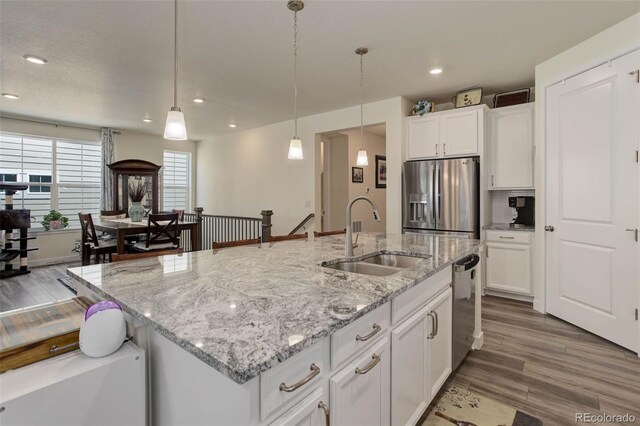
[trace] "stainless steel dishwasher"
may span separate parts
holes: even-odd
[[[453,268],[453,332],[452,369],[455,370],[464,359],[471,348],[474,340],[475,318],[475,303],[476,293],[475,289],[476,279],[476,271],[480,258],[477,254],[472,254],[454,263]]]

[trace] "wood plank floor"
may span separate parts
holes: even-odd
[[[4,312],[69,298],[75,295],[57,280],[57,278],[67,276],[66,269],[69,267],[79,266],[80,262],[71,264],[63,264],[31,268],[31,273],[0,280],[0,312]]]
[[[496,297],[484,296],[482,302],[482,322],[485,338],[482,350],[472,352],[450,379],[452,383],[504,403],[542,420],[545,425],[575,425],[575,412],[584,412],[596,414],[633,414],[636,419],[636,424],[640,424],[640,360],[636,354],[549,315],[543,315],[533,310],[531,304]]]

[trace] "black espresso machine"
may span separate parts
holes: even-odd
[[[535,226],[535,198],[531,196],[516,196],[514,197],[508,197],[509,206],[516,209],[517,216],[510,226],[514,227]]]

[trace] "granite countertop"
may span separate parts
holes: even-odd
[[[386,277],[380,277],[349,273],[320,266],[320,262],[344,259],[344,235],[317,238],[313,241],[299,240],[192,253],[117,263],[93,265],[69,269],[67,274],[106,299],[116,301],[127,312],[239,384],[248,381],[393,298],[461,258],[478,250],[481,241],[434,235],[391,235],[362,233],[353,255],[358,257],[382,251],[397,254],[432,255],[417,266]]]
[[[507,223],[492,223],[494,224],[482,226],[484,230],[493,230],[506,231],[529,232],[535,232],[535,226],[512,227]]]

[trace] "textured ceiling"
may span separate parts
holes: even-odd
[[[639,11],[640,2],[604,1],[509,1],[434,2],[418,1],[308,1],[299,16],[300,48],[300,116],[308,115],[359,104],[359,60],[353,49],[365,45],[371,50],[365,57],[365,102],[402,95],[411,99],[429,97],[438,101],[448,99],[459,89],[481,85],[487,93],[533,85],[535,65]],[[0,98],[0,112],[96,126],[106,126],[162,134],[166,113],[172,103],[173,2],[169,1],[0,1],[0,91],[21,95],[16,101]],[[179,26],[179,104],[185,113],[191,140],[272,123],[292,118],[292,13],[286,9],[286,1],[180,1]],[[46,66],[32,65],[21,58],[28,53],[42,56],[50,60]],[[426,72],[433,66],[443,66],[446,72],[434,77]],[[205,104],[193,104],[194,96],[205,97]],[[147,125],[140,120],[147,115],[155,120]],[[226,126],[231,120],[239,124],[235,130]]]

